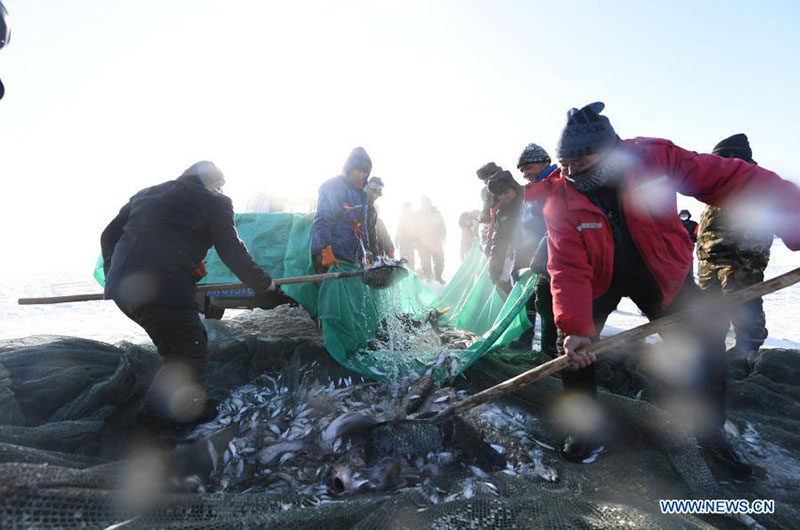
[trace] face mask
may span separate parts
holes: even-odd
[[[690,218],[689,217],[685,215],[681,215],[680,218],[682,221],[686,221]]]

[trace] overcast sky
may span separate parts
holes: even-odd
[[[457,244],[457,213],[478,207],[480,185],[474,171],[489,159],[515,171],[517,156],[528,142],[538,142],[552,153],[568,109],[601,99],[620,137],[660,136],[692,150],[709,151],[718,140],[741,131],[749,136],[757,162],[791,179],[799,178],[798,141],[800,74],[800,2],[628,2],[528,1],[279,2],[224,0],[3,0],[12,17],[12,40],[0,53],[0,74],[7,92],[0,104],[0,165],[6,191],[0,195],[0,228],[5,246],[0,271],[91,271],[99,251],[99,234],[127,199],[140,188],[174,178],[197,159],[212,159],[227,175],[226,191],[241,211],[256,191],[313,201],[320,182],[337,174],[352,146],[363,145],[373,158],[373,172],[386,182],[382,213],[394,233],[398,203],[428,194],[450,222],[450,249]],[[682,200],[699,217],[700,205]]]

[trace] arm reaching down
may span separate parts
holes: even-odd
[[[275,289],[272,279],[253,259],[244,244],[239,237],[235,226],[232,202],[228,197],[220,196],[220,204],[211,221],[211,232],[213,244],[224,264],[258,296]]]
[[[101,251],[103,259],[104,274],[107,276],[110,268],[114,250],[117,243],[123,234],[123,230],[129,216],[131,207],[129,202],[121,208],[118,214],[109,224],[104,230],[101,236]]]

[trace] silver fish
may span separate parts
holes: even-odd
[[[206,445],[210,458],[212,465],[212,469],[215,474],[217,471],[218,463],[218,459],[216,450],[211,440],[212,439],[207,439]]]
[[[284,442],[271,445],[259,451],[257,457],[260,463],[264,465],[268,465],[279,456],[287,452],[301,450],[305,445],[305,443],[301,441],[295,441],[291,442]]]
[[[344,435],[371,427],[379,423],[376,419],[358,412],[348,412],[338,417],[331,422],[322,434],[322,440],[329,442]]]
[[[339,495],[352,490],[354,485],[352,470],[346,466],[339,466],[334,471],[331,481],[331,490],[334,494]]]

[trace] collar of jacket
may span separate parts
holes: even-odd
[[[553,164],[541,171],[536,177],[535,181],[540,182],[546,179],[553,172],[558,169],[558,164]]]
[[[212,190],[206,187],[200,177],[196,174],[185,174],[187,175],[182,175],[175,180],[179,181],[184,182],[190,185],[198,187],[210,193],[222,194],[222,192],[217,190]]]

